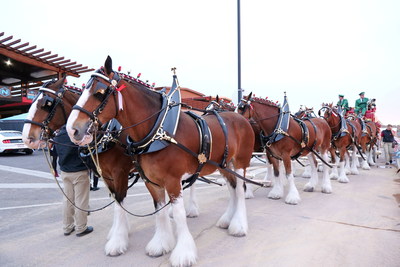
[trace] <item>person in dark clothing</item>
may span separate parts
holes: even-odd
[[[383,145],[384,153],[385,155],[386,165],[388,165],[392,163],[392,158],[393,150],[392,145],[394,141],[395,141],[394,136],[392,129],[392,125],[390,124],[388,124],[387,129],[382,131],[381,134]]]
[[[91,184],[90,189],[91,191],[95,191],[99,190],[98,183],[99,178],[94,171],[91,170],[89,171],[91,180],[92,182],[92,186]]]
[[[52,169],[53,167],[55,177],[59,177],[59,175],[57,169],[57,162],[58,156],[55,146],[53,146],[55,145],[51,146],[50,151],[50,155],[52,159]]]
[[[75,229],[78,236],[83,236],[92,232],[94,227],[90,226],[87,226],[87,217],[88,213],[78,209],[73,206],[72,202],[78,207],[82,209],[87,209],[89,205],[89,186],[90,188],[89,174],[86,166],[79,157],[78,147],[72,143],[67,133],[65,126],[63,126],[60,130],[59,134],[54,138],[59,160],[58,161],[61,171],[61,177],[63,181],[65,195],[69,198],[67,199],[64,195],[63,204],[63,225],[64,235],[70,235]]]

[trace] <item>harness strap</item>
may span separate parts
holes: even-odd
[[[186,114],[188,114],[196,123],[199,132],[200,140],[200,146],[199,153],[197,156],[199,163],[195,173],[184,181],[183,180],[181,184],[188,183],[183,189],[185,189],[191,186],[197,180],[202,169],[205,164],[206,160],[209,159],[211,147],[211,133],[207,124],[205,120],[201,117],[194,113],[190,111],[187,111]]]

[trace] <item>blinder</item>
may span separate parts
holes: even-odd
[[[47,95],[44,95],[43,102],[41,106],[41,109],[45,110],[47,112],[51,112],[53,110],[55,102],[55,99],[54,98]]]

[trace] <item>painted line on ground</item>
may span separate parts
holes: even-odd
[[[17,173],[22,174],[29,176],[34,176],[46,179],[54,180],[54,179],[53,175],[49,172],[45,172],[41,171],[27,169],[15,167],[8,166],[4,165],[0,165],[0,170]],[[62,180],[58,178],[57,178],[60,182]]]
[[[27,205],[8,207],[0,208],[0,211],[9,210],[13,210],[27,208],[43,207],[56,205],[60,205],[63,203],[61,202],[54,202],[52,203],[47,203],[39,204]],[[150,196],[150,193],[146,192],[147,193],[129,194],[128,193],[127,198],[132,197]],[[196,190],[200,190],[214,188],[219,188],[219,186],[203,185],[205,186],[198,186],[197,185]],[[100,201],[104,200],[108,200],[112,201],[113,200],[109,197],[104,197],[100,198],[96,198],[90,199],[90,202]]]

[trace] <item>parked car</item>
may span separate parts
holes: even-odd
[[[18,131],[8,130],[0,130],[0,153],[24,152],[29,155],[33,153],[33,150],[28,147],[23,143],[22,138],[22,132]]]

